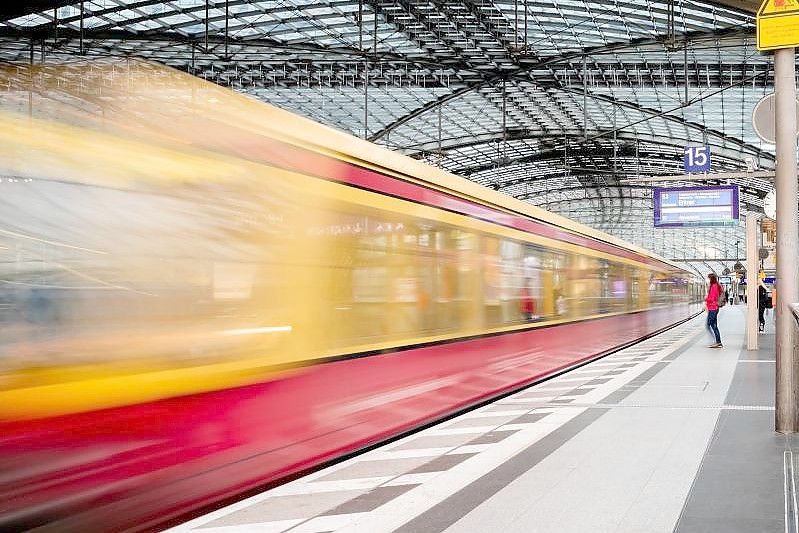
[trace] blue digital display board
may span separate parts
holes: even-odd
[[[737,186],[714,186],[708,187],[654,188],[654,227],[725,226],[737,224],[739,217],[739,191]]]

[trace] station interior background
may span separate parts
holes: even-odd
[[[80,64],[108,56],[151,59],[390,148],[626,240],[684,265],[699,275],[732,269],[744,252],[744,228],[653,229],[651,178],[682,173],[684,147],[707,144],[712,151],[712,172],[741,173],[740,177],[722,182],[740,185],[742,215],[761,212],[772,182],[756,173],[774,169],[774,147],[759,140],[750,122],[754,105],[773,89],[772,56],[755,51],[754,3],[748,0],[696,1],[672,0],[504,0],[413,2],[400,0],[333,0],[323,3],[301,0],[174,0],[169,2],[116,0],[9,2],[0,9],[0,60],[24,64]],[[25,86],[25,73],[6,75],[6,90]],[[673,180],[672,186],[697,184]]]

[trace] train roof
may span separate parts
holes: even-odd
[[[387,169],[452,194],[492,207],[519,214],[601,241],[650,257],[674,268],[693,274],[674,262],[613,236],[486,187],[454,174],[360,138],[270,105],[281,127],[275,127],[274,134],[287,142],[320,151],[337,158],[352,161],[363,165]],[[290,127],[292,121],[296,121],[297,127]],[[290,132],[301,131],[301,137]]]
[[[166,66],[134,60],[109,60],[88,63],[63,65],[17,66],[0,71],[0,82],[26,79],[20,72],[28,68],[41,96],[53,93],[49,101],[42,103],[34,116],[75,125],[91,130],[100,129],[125,137],[148,141],[158,146],[159,142],[191,144],[193,132],[187,132],[174,125],[170,127],[171,119],[189,113],[208,120],[224,123],[245,132],[264,135],[345,161],[395,174],[430,187],[494,208],[524,216],[649,257],[673,268],[687,272],[685,268],[651,252],[605,233],[486,187],[459,176],[352,135]],[[20,86],[20,101],[28,102],[28,90]]]

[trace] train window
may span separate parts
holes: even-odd
[[[499,249],[499,239],[493,236],[484,236],[483,241],[482,257],[483,273],[483,291],[484,317],[486,325],[490,327],[494,327],[502,324],[500,292],[501,283],[500,279],[501,275],[501,259]]]
[[[482,325],[482,314],[474,292],[479,285],[478,236],[454,227],[424,220],[399,220],[376,211],[367,216],[357,232],[348,239],[339,238],[331,253],[339,258],[334,262],[338,273],[325,290],[336,295],[327,302],[319,295],[318,304],[329,309],[326,321],[330,323],[325,347],[367,345],[377,342],[405,339],[412,341],[424,336],[462,331],[478,331]],[[323,253],[321,244],[316,251],[317,257]],[[348,217],[343,214],[339,217],[345,221]]]
[[[572,256],[570,265],[567,303],[570,309],[570,317],[587,317],[600,312],[603,295],[602,285],[604,276],[603,267],[599,260],[589,256],[576,254]]]
[[[605,312],[622,312],[626,310],[629,291],[630,290],[624,266],[618,263],[607,263],[606,272],[606,281],[605,286],[608,291],[604,303]]]
[[[566,281],[566,274],[568,266],[569,257],[564,254],[553,254],[553,288],[554,306],[555,314],[559,317],[564,317],[568,316],[568,310],[566,296],[566,289],[564,285]]]
[[[479,253],[479,238],[476,234],[460,230],[452,230],[452,239],[454,246],[453,264],[454,274],[453,303],[457,326],[462,330],[469,331],[476,331],[483,328],[482,307],[479,303],[479,296],[477,291],[480,282]]]
[[[352,302],[356,304],[386,303],[387,299],[387,292],[389,273],[386,267],[379,265],[374,265],[362,264],[352,269]]]
[[[503,239],[500,244],[501,266],[501,290],[502,324],[515,324],[522,321],[522,313],[520,303],[524,289],[523,245],[518,242]]]
[[[657,275],[655,272],[650,272],[648,283],[648,297],[649,307],[653,307],[658,305],[659,301]]]
[[[631,311],[635,311],[640,309],[640,269],[635,267],[628,267],[628,276],[630,287],[630,291],[628,309]]]
[[[435,331],[442,332],[454,330],[458,328],[458,320],[457,311],[454,304],[458,288],[455,236],[455,230],[448,228],[439,228],[434,235],[435,261],[434,291],[432,295],[432,304],[435,321]]]
[[[656,306],[662,306],[670,304],[673,296],[673,291],[674,283],[667,273],[658,273],[653,275],[652,281],[650,287],[651,288],[650,293],[652,297],[651,303]]]
[[[519,324],[530,322],[540,319],[543,307],[544,284],[546,280],[542,274],[543,251],[536,247],[512,240],[485,236],[484,241],[483,266],[483,292],[486,324],[490,327]]]
[[[544,283],[543,266],[544,254],[543,250],[531,245],[525,245],[523,252],[523,270],[522,274],[523,278],[519,302],[520,310],[522,314],[521,319],[526,322],[540,320],[545,313],[543,302],[545,291]]]

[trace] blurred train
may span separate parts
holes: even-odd
[[[684,320],[697,311],[701,288],[678,266],[613,238],[426,165],[166,67],[129,61],[0,68],[0,529],[71,531],[152,530],[185,513],[302,471],[585,362]]]

